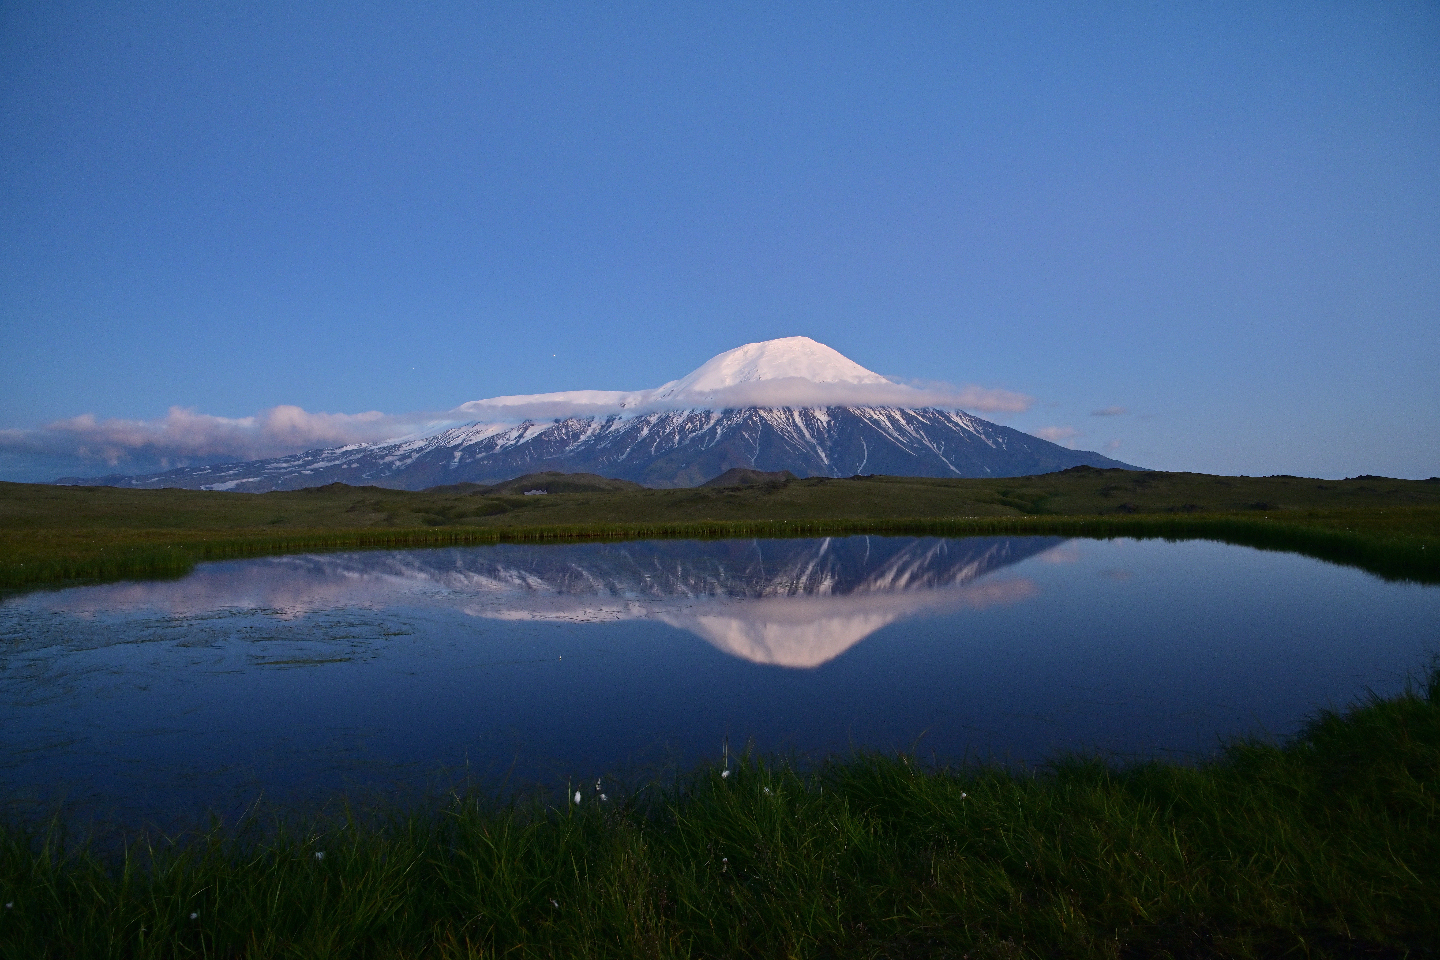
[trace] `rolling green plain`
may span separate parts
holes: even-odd
[[[198,561],[291,552],[383,547],[393,548],[513,541],[694,537],[874,534],[1145,536],[1209,539],[1293,551],[1363,568],[1383,576],[1440,583],[1440,480],[1410,481],[1368,477],[1337,481],[1282,477],[1252,478],[1081,468],[1033,477],[973,480],[884,477],[791,480],[739,486],[655,490],[575,475],[540,474],[489,487],[463,485],[413,492],[341,485],[263,494],[0,483],[0,589],[67,581],[177,575]],[[526,496],[523,491],[553,485],[556,493]]]
[[[1225,957],[1434,957],[1440,949],[1440,669],[1419,664],[1408,692],[1320,715],[1290,743],[1238,742],[1196,767],[1156,761],[1121,766],[1065,757],[1037,769],[926,766],[913,757],[858,755],[806,768],[761,757],[623,791],[580,784],[581,803],[457,794],[424,809],[333,809],[263,818],[172,839],[136,829],[122,845],[86,843],[63,825],[0,825],[0,957]],[[0,585],[20,589],[91,579],[177,575],[199,560],[299,551],[561,539],[875,534],[1033,534],[1203,538],[1306,554],[1394,579],[1440,584],[1440,482],[1361,478],[1333,481],[1081,469],[1024,479],[950,480],[875,477],[655,491],[579,478],[537,476],[495,487],[460,486],[415,493],[340,486],[268,495],[0,484]]]

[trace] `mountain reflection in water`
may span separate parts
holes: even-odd
[[[856,750],[912,750],[948,763],[970,758],[1032,763],[1069,751],[1120,758],[1209,756],[1226,739],[1293,734],[1319,709],[1400,691],[1409,672],[1435,655],[1440,589],[1390,582],[1307,558],[1214,543],[1040,538],[861,538],[516,545],[301,556],[205,563],[179,581],[82,586],[0,597],[0,815],[43,822],[56,807],[121,824],[202,822],[211,810],[234,817],[262,798],[282,806],[370,795],[402,797],[470,782],[486,789],[561,788],[581,777],[649,783],[748,743],[761,755],[821,758]]]
[[[587,622],[650,619],[693,632],[724,652],[755,663],[809,669],[831,661],[885,625],[910,616],[1013,603],[1036,595],[1037,585],[1025,578],[986,580],[996,570],[1059,547],[1064,538],[888,538],[860,537],[785,540],[658,541],[552,546],[502,545],[478,548],[292,556],[205,565],[179,581],[117,584],[52,594],[33,594],[15,602],[82,617],[145,608],[183,618],[221,610],[262,609],[288,618],[341,607],[380,608],[419,602],[452,606],[472,616],[501,620]]]

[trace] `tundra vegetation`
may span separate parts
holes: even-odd
[[[463,484],[415,492],[341,485],[263,494],[0,483],[0,589],[62,582],[181,575],[198,561],[291,552],[556,540],[876,534],[915,535],[1059,534],[1068,536],[1201,538],[1296,552],[1361,567],[1382,576],[1440,583],[1440,479],[1409,481],[1367,477],[1336,481],[1283,477],[1250,478],[1079,467],[1053,474],[1003,479],[940,479],[881,476],[776,480],[740,477],[735,485],[659,490],[586,475],[534,474],[491,487]]]
[[[1290,743],[1238,741],[1198,766],[1155,761],[1116,766],[1077,756],[1033,768],[927,765],[914,756],[855,755],[812,766],[750,756],[661,783],[569,785],[564,798],[460,793],[428,805],[275,812],[171,838],[142,830],[90,840],[66,823],[0,825],[0,957],[487,957],[510,956],[1429,957],[1440,942],[1440,665],[1434,665],[1403,694],[1321,714]],[[289,493],[245,494],[0,484],[0,584],[17,589],[87,580],[181,574],[199,560],[299,551],[596,538],[908,534],[1045,534],[1212,539],[1307,554],[1393,578],[1440,583],[1440,481],[1220,477],[1083,468],[1044,476],[990,480],[740,478],[738,485],[657,491],[592,478],[534,475],[492,487],[453,486],[415,493],[338,485]]]

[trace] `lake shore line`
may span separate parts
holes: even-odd
[[[1291,477],[1241,478],[1084,468],[1033,477],[975,480],[881,477],[794,480],[726,488],[557,492],[546,496],[492,494],[472,484],[414,492],[340,485],[263,494],[0,483],[0,589],[184,575],[198,562],[288,553],[592,540],[873,535],[1147,537],[1202,539],[1301,553],[1394,579],[1440,584],[1440,482],[1361,477],[1344,481],[1317,481]]]
[[[606,784],[577,784],[563,805],[535,800],[504,804],[464,794],[429,810],[361,811],[277,826],[217,825],[197,836],[134,839],[119,853],[97,854],[56,826],[38,833],[7,825],[0,836],[0,957],[535,956],[1275,956],[1426,956],[1440,934],[1440,669],[1433,668],[1400,696],[1320,715],[1288,744],[1233,742],[1216,760],[1194,767],[1155,761],[1117,768],[1080,757],[1018,772],[991,766],[928,767],[912,757],[861,755],[806,772],[783,762],[741,757],[626,796],[606,796]]]

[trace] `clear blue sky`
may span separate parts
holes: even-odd
[[[892,378],[1014,390],[1035,398],[1030,410],[992,418],[1152,468],[1230,473],[1440,475],[1440,6],[1434,3],[542,4],[12,3],[0,15],[0,479],[39,479],[108,465],[68,458],[60,440],[36,453],[46,423],[83,414],[146,422],[177,406],[235,419],[284,403],[328,413],[433,411],[500,394],[654,387],[741,343],[803,333]]]

